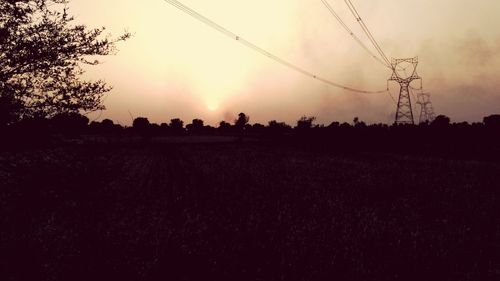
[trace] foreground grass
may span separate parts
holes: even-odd
[[[390,155],[324,153],[263,144],[160,144],[145,146],[114,145],[82,146],[0,153],[0,271],[2,280],[286,280],[496,280],[500,277],[500,208],[498,184],[500,165],[495,163],[421,158]]]

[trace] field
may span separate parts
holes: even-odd
[[[442,280],[500,280],[500,196],[499,186],[500,164],[491,161],[455,160],[394,154],[331,152],[267,143],[211,143],[199,144],[166,143],[162,144],[76,145],[5,152],[0,152],[0,280]]]

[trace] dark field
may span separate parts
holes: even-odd
[[[82,145],[0,153],[0,280],[369,280],[500,280],[500,193],[499,186],[500,164],[491,161],[451,160],[390,154],[321,152],[315,150],[261,143],[227,143],[219,144]]]

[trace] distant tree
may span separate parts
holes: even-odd
[[[483,118],[483,123],[484,123],[486,127],[491,128],[500,128],[500,115],[491,115]]]
[[[148,128],[149,128],[150,124],[149,120],[147,118],[143,117],[138,117],[133,120],[133,128],[137,130],[144,130]]]
[[[80,114],[72,112],[62,113],[56,115],[51,119],[51,123],[52,123],[55,130],[61,133],[68,134],[76,134],[84,132],[87,128],[89,121],[87,117]]]
[[[258,130],[265,128],[265,126],[259,123],[255,123],[252,127],[255,129],[260,129]]]
[[[173,118],[175,119],[171,119],[169,126],[172,133],[177,134],[182,134],[184,131],[184,123],[182,120],[178,118]]]
[[[101,130],[101,123],[97,121],[91,121],[89,125],[89,128],[91,132],[95,133],[99,133]]]
[[[73,24],[74,18],[68,14],[66,6],[67,0],[1,0],[0,6],[0,125],[14,122],[24,118],[41,117],[50,117],[63,113],[84,111],[88,112],[103,109],[103,95],[111,89],[104,81],[82,81],[81,76],[84,72],[82,66],[100,64],[94,57],[110,55],[116,52],[116,43],[128,39],[130,34],[125,34],[115,39],[102,36],[105,28],[90,29],[83,25]]]
[[[103,131],[110,132],[114,130],[115,126],[114,122],[112,120],[108,119],[104,119],[101,123]]]
[[[279,122],[275,120],[273,120],[268,122],[268,127],[273,128],[278,128],[291,129],[291,126],[289,125],[284,122]]]
[[[144,117],[138,117],[133,120],[133,124],[132,128],[134,132],[140,135],[145,138],[149,138],[150,137],[152,132],[151,127],[151,125],[148,119]]]
[[[106,133],[104,134],[111,133],[115,133],[123,129],[122,125],[117,124],[113,124],[115,123],[111,120],[109,119],[105,119],[101,122],[92,121],[89,126],[90,131],[94,133]]]
[[[194,119],[193,121],[192,119],[192,125],[195,127],[193,128],[202,129],[204,126],[204,121],[200,119]]]
[[[191,121],[193,122],[192,123],[187,125],[186,128],[189,133],[198,134],[203,133],[204,129],[204,121],[200,119],[195,119]]]
[[[251,131],[256,134],[262,134],[265,130],[265,126],[259,123],[256,123],[251,126]]]
[[[363,128],[367,127],[366,123],[360,120],[359,117],[355,117],[353,121],[355,129],[356,128]]]
[[[279,122],[275,120],[273,120],[268,122],[268,129],[270,134],[273,135],[281,135],[285,134],[290,131],[291,131],[291,126],[283,122]]]
[[[169,124],[169,127],[177,129],[183,129],[184,127],[184,123],[181,119],[177,118],[174,118],[173,120],[172,118]]]
[[[453,126],[457,128],[464,129],[466,129],[470,127],[470,124],[468,122],[464,121],[462,122],[454,123]]]
[[[231,124],[225,121],[221,121],[219,124],[219,128],[224,127],[230,127],[231,125]]]
[[[244,129],[245,125],[248,124],[248,123],[250,119],[245,113],[239,113],[238,117],[235,121],[235,128],[240,131]]]
[[[218,133],[227,134],[231,133],[233,128],[231,124],[225,121],[221,121],[219,124],[219,127],[216,129],[220,132]]]
[[[340,127],[340,123],[338,122],[332,122],[331,124],[326,127],[330,129],[338,128]]]
[[[448,127],[450,124],[450,118],[444,115],[438,115],[431,124],[433,127],[437,127],[441,128]]]
[[[316,119],[316,117],[309,117],[303,116],[297,121],[297,126],[295,127],[299,130],[311,129],[313,125],[313,123]]]
[[[353,127],[348,123],[346,122],[342,122],[344,123],[340,124],[340,128],[344,130],[347,130]]]

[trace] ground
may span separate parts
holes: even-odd
[[[0,152],[0,273],[3,280],[338,280],[500,280],[500,209],[498,179],[500,164],[492,161],[455,160],[413,155],[328,151],[293,146],[254,142],[187,144],[174,142],[150,144],[68,144],[64,146]]]

